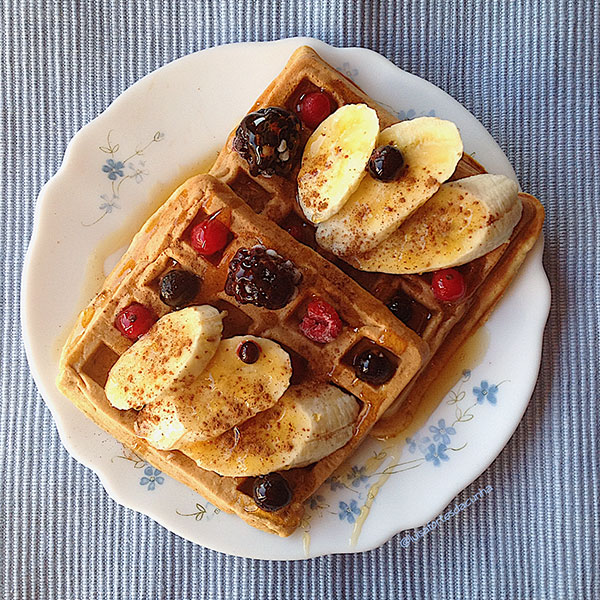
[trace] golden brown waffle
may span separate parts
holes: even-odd
[[[412,307],[412,316],[407,323],[427,344],[433,362],[424,364],[423,371],[399,397],[381,422],[374,427],[373,433],[379,436],[392,436],[408,424],[425,390],[463,341],[483,322],[508,285],[541,231],[544,211],[538,200],[526,194],[520,194],[524,208],[522,218],[508,242],[490,253],[459,268],[465,279],[468,293],[461,301],[449,303],[437,301],[431,290],[431,274],[417,275],[395,275],[361,272],[316,245],[313,226],[306,221],[296,201],[296,178],[299,166],[288,177],[274,176],[270,178],[250,175],[247,163],[232,148],[234,128],[210,173],[226,183],[258,213],[268,217],[286,229],[303,230],[303,241],[339,267],[384,304],[399,295]],[[251,112],[268,106],[280,106],[294,112],[302,95],[319,89],[328,93],[338,106],[353,103],[365,103],[378,112],[381,130],[398,121],[396,117],[371,99],[351,81],[325,62],[310,47],[301,47],[293,54],[285,68],[267,88],[251,108]],[[471,156],[464,154],[451,179],[457,179],[486,172]],[[307,140],[312,130],[303,125],[303,142]]]
[[[99,425],[136,453],[164,472],[188,485],[223,510],[236,513],[254,527],[288,536],[299,524],[306,500],[357,447],[383,412],[419,370],[427,353],[427,347],[413,332],[396,319],[379,301],[330,263],[267,219],[255,214],[230,188],[207,174],[188,179],[147,222],[133,240],[131,246],[107,279],[101,291],[82,313],[63,350],[58,385],[62,392]],[[277,340],[292,356],[293,373],[292,384],[316,380],[328,381],[346,390],[360,400],[361,408],[352,439],[342,448],[311,466],[282,472],[293,492],[293,502],[282,510],[272,513],[261,510],[252,499],[252,479],[223,477],[200,468],[180,451],[159,451],[134,434],[135,410],[122,411],[112,407],[105,396],[104,388],[109,370],[132,342],[121,335],[114,324],[118,313],[133,302],[140,302],[161,316],[172,310],[160,300],[158,285],[161,276],[177,264],[201,278],[200,290],[191,304],[211,304],[226,312],[223,337],[250,334]],[[297,295],[284,308],[274,311],[248,304],[242,305],[224,292],[229,262],[239,248],[251,248],[259,244],[271,248],[285,258],[291,260],[302,273]],[[322,298],[335,307],[344,324],[343,332],[329,344],[316,344],[305,337],[298,328],[309,301],[316,296]],[[190,231],[194,225],[218,211],[228,223],[233,238],[222,252],[207,258],[198,255],[190,244]],[[350,362],[357,351],[375,343],[397,365],[393,377],[384,385],[372,386],[356,378]]]

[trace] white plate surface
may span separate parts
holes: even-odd
[[[172,532],[201,545],[234,555],[266,559],[298,559],[332,553],[364,551],[378,546],[397,533],[433,522],[453,498],[491,464],[517,427],[537,380],[543,331],[549,308],[549,286],[541,263],[542,241],[537,245],[486,326],[490,343],[476,366],[465,362],[465,374],[419,430],[390,443],[369,440],[308,504],[305,522],[295,534],[284,539],[253,529],[234,516],[222,513],[190,490],[124,451],[119,443],[88,420],[55,389],[59,349],[79,310],[88,302],[146,217],[188,176],[210,164],[232,128],[297,47],[307,43],[377,100],[404,118],[429,114],[452,120],[459,126],[466,149],[490,171],[516,177],[504,154],[484,128],[466,109],[437,87],[398,68],[374,52],[358,48],[338,49],[313,39],[297,38],[275,42],[226,45],[186,56],[150,74],[127,90],[99,117],[84,127],[70,142],[61,168],[41,191],[36,208],[34,230],[23,273],[22,318],[26,349],[33,376],[57,423],[63,443],[72,456],[97,473],[109,495],[119,503],[150,516]],[[412,543],[408,536],[402,537],[403,546]]]

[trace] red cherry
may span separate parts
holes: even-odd
[[[191,232],[191,245],[200,255],[207,256],[211,255],[223,249],[226,245],[228,241],[230,233],[229,229],[222,223],[218,220],[214,218],[210,218],[201,222],[194,227]]]
[[[315,128],[332,113],[332,103],[329,96],[323,92],[313,92],[305,95],[300,99],[298,108],[302,121],[310,128]]]
[[[302,320],[299,327],[303,334],[310,340],[320,343],[326,343],[330,342],[339,336],[343,327],[342,321],[334,308],[322,299],[318,298],[309,303],[306,314]]]
[[[118,314],[115,321],[115,325],[122,335],[131,340],[135,341],[149,330],[157,320],[156,315],[149,309],[138,303],[133,303]]]
[[[444,269],[434,273],[431,285],[434,295],[438,300],[446,302],[451,302],[459,300],[463,298],[466,292],[466,285],[463,277],[461,273],[454,269]]]

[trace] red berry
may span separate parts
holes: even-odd
[[[118,314],[115,323],[116,328],[120,331],[120,333],[129,339],[135,341],[149,330],[157,320],[156,315],[149,309],[138,303],[133,303]]]
[[[301,97],[298,108],[302,121],[310,128],[315,128],[332,113],[332,103],[329,96],[323,92],[312,92]]]
[[[214,218],[209,218],[194,226],[191,232],[191,245],[200,255],[207,256],[214,254],[224,248],[228,241],[230,233],[229,229],[222,223],[218,220]]]
[[[329,304],[321,299],[317,298],[309,303],[306,314],[302,320],[299,327],[303,334],[311,340],[320,343],[325,343],[330,342],[340,335],[343,327],[341,319],[335,309]]]
[[[463,298],[466,292],[466,287],[464,279],[460,272],[454,269],[444,269],[434,273],[431,285],[434,295],[438,300],[446,302],[451,302],[459,300]]]

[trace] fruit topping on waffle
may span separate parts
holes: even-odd
[[[302,278],[302,274],[291,261],[283,258],[273,249],[267,249],[263,246],[258,245],[252,248],[240,248],[229,264],[229,271],[224,291],[242,304],[249,304],[274,310],[281,309],[289,303],[296,293],[298,285]]]
[[[60,388],[101,425],[162,470],[186,482],[225,510],[234,511],[256,527],[287,535],[298,525],[305,501],[364,438],[377,419],[420,368],[426,349],[416,335],[394,319],[387,309],[341,271],[268,220],[257,215],[225,185],[206,175],[193,178],[180,187],[142,229],[154,234],[137,237],[80,320],[65,347],[61,361]],[[206,252],[198,252],[196,231],[212,232],[206,224],[221,223],[224,235],[204,237]],[[374,358],[357,362],[369,350]]]
[[[299,145],[301,124],[295,114],[278,107],[269,107],[249,114],[244,118],[237,129],[233,147],[248,163],[250,171],[253,175],[261,174],[268,177],[274,175],[288,175],[294,167],[300,147]]]
[[[310,50],[302,48],[232,133],[209,175],[193,177],[180,187],[143,228],[150,236],[138,236],[81,318],[63,350],[58,387],[99,424],[161,469],[188,484],[225,510],[234,512],[254,526],[286,536],[299,525],[304,503],[357,447],[389,407],[409,403],[412,390],[424,388],[454,348],[490,312],[538,234],[542,221],[534,199],[519,195],[516,184],[501,175],[489,175],[464,157],[461,136],[453,122],[427,116],[400,123]]]
[[[497,248],[508,240],[522,213],[522,204],[518,194],[517,184],[513,180],[501,175],[482,174],[443,184],[433,196],[414,212],[386,239],[373,249],[362,254],[345,258],[349,263],[362,270],[386,273],[406,274],[427,272],[463,265],[483,256]]]
[[[298,197],[305,216],[318,226],[316,234],[319,245],[339,256],[360,254],[375,247],[397,229],[409,215],[427,201],[452,174],[462,155],[462,142],[457,128],[453,123],[433,117],[423,117],[395,124],[380,132],[378,114],[365,104],[343,106],[322,122],[309,139],[305,148],[298,178]]]
[[[502,175],[486,175],[484,168],[463,151],[463,143],[455,123],[431,116],[399,122],[396,114],[382,106],[320,58],[311,48],[298,48],[282,72],[251,106],[254,111],[276,106],[297,113],[301,122],[302,155],[289,173],[268,178],[251,172],[249,164],[234,150],[233,132],[210,172],[237,192],[255,212],[270,218],[297,239],[335,264],[385,306],[395,318],[417,333],[429,347],[431,359],[397,399],[384,418],[373,427],[377,435],[395,435],[407,425],[422,396],[448,359],[475,328],[482,324],[506,288],[538,236],[543,222],[543,208],[537,199],[519,192],[515,183]],[[363,374],[366,365],[384,364],[377,348],[369,355],[352,366]],[[325,325],[305,312],[302,330],[305,334]],[[370,348],[360,346],[354,356]]]

